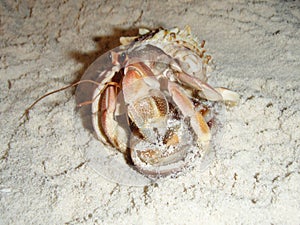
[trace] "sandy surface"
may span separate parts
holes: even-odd
[[[18,1],[0,0],[0,76],[1,126],[0,137],[1,142],[0,155],[1,169],[0,192],[0,224],[300,224],[300,74],[300,1],[255,1],[246,3],[242,1],[202,1],[170,1],[163,3],[152,1],[115,1],[115,3],[98,1],[56,1],[52,0],[34,1]],[[217,84],[237,91],[241,96],[240,105],[226,112],[213,144],[214,156],[205,168],[200,166],[175,179],[163,179],[154,184],[136,187],[120,185],[103,178],[89,165],[81,153],[98,144],[96,139],[84,126],[75,106],[74,90],[70,90],[48,97],[31,111],[29,121],[19,120],[23,112],[36,98],[49,91],[56,89],[79,79],[87,68],[99,55],[118,45],[118,38],[123,35],[135,34],[138,27],[156,28],[160,26],[169,27],[177,26],[182,28],[189,23],[194,34],[207,41],[207,47],[214,58],[216,66],[211,78]]]

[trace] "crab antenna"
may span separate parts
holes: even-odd
[[[53,94],[64,90],[78,85],[82,83],[91,83],[97,85],[99,85],[99,83],[95,81],[91,80],[81,80],[69,85],[68,85],[56,90],[50,92],[40,97],[36,100],[27,108],[23,114],[20,119],[24,117],[25,115],[28,120],[29,111],[39,102],[46,97]]]

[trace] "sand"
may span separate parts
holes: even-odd
[[[300,51],[300,5],[299,1],[183,1],[111,1],[55,1],[51,0],[35,1],[18,1],[1,0],[0,5],[0,100],[1,104],[0,137],[1,142],[0,155],[1,169],[0,192],[0,224],[293,224],[300,224]],[[142,27],[152,28],[177,26],[183,28],[186,24],[190,25],[193,33],[201,40],[205,39],[216,66],[209,79],[212,83],[235,90],[241,97],[240,104],[224,112],[212,145],[212,156],[179,177],[161,179],[155,183],[130,186],[117,183],[102,176],[84,156],[89,150],[98,148],[99,142],[84,125],[77,108],[73,88],[50,96],[38,104],[30,113],[28,121],[20,118],[25,109],[37,98],[46,93],[80,79],[86,69],[97,57],[118,45],[120,36],[136,34],[137,28]]]

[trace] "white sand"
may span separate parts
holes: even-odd
[[[300,1],[292,1],[277,3],[269,1],[245,2],[233,1],[229,2],[207,1],[200,3],[193,1],[171,1],[164,3],[145,1],[102,3],[98,0],[88,1],[67,1],[63,4],[53,0],[19,2],[2,0],[0,4],[0,63],[1,139],[0,224],[291,224],[300,224],[300,127]],[[137,27],[170,27],[177,26],[182,28],[189,23],[194,34],[207,41],[207,47],[214,58],[216,65],[211,78],[214,83],[234,90],[241,94],[241,104],[227,112],[214,143],[214,157],[205,169],[200,166],[176,179],[163,179],[156,184],[139,187],[122,186],[104,179],[90,167],[81,154],[97,144],[97,140],[83,127],[80,115],[76,112],[74,94],[72,90],[50,96],[31,110],[29,122],[19,119],[23,112],[36,98],[49,91],[59,88],[81,77],[88,65],[107,50],[117,46],[120,35],[133,34]]]

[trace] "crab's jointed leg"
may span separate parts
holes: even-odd
[[[108,83],[99,97],[98,106],[98,110],[94,118],[94,127],[96,122],[100,129],[95,129],[98,137],[102,137],[104,134],[109,142],[118,149],[122,152],[124,152],[127,150],[128,134],[124,126],[121,126],[117,120],[116,122],[115,116],[117,105],[117,99],[119,91],[118,90],[119,88],[117,83],[111,82]],[[103,137],[102,140],[103,142]]]
[[[195,89],[200,91],[200,97],[201,97],[208,100],[215,101],[221,101],[222,99],[222,95],[216,90],[212,87],[206,83],[202,81],[196,77],[192,76],[182,72],[178,72],[174,74],[176,80],[177,80],[182,83]]]
[[[226,88],[222,87],[218,87],[214,89],[219,92],[222,96],[223,100],[224,101],[226,105],[230,106],[234,106],[238,104],[240,99],[240,98],[239,94]]]
[[[173,75],[177,78],[178,81],[183,83],[186,85],[196,89],[200,91],[199,94],[202,98],[212,101],[223,101],[229,105],[236,105],[239,101],[239,96],[236,92],[229,90],[230,89],[220,87],[216,88],[211,87],[210,85],[202,81],[198,78],[187,74],[182,72],[178,72]]]
[[[205,120],[199,111],[195,111],[193,103],[187,96],[180,88],[178,85],[173,82],[169,82],[168,87],[170,95],[171,93],[172,98],[181,111],[184,117],[186,117],[190,118],[191,127],[192,127],[197,137],[197,143],[200,147],[207,146],[211,138],[211,135],[210,130]]]

